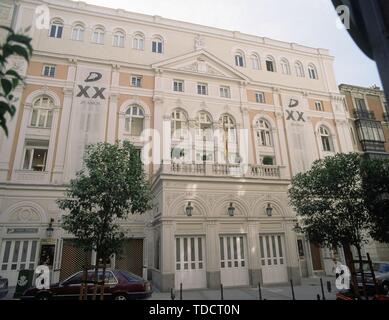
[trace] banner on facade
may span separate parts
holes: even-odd
[[[79,65],[77,69],[76,81],[74,91],[71,120],[72,125],[71,130],[71,137],[69,141],[69,150],[71,175],[74,175],[77,171],[81,169],[85,148],[89,144],[98,143],[96,142],[104,141],[106,117],[108,108],[110,75],[111,70]]]

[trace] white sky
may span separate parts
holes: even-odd
[[[158,15],[168,18],[189,22],[266,37],[289,42],[293,42],[309,46],[328,49],[335,58],[335,70],[338,84],[344,83],[363,86],[369,86],[376,84],[382,87],[375,63],[363,54],[345,30],[339,30],[336,26],[337,15],[330,0],[183,0],[84,0],[88,3],[107,7],[120,8],[130,11],[152,15]]]

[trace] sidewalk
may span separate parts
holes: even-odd
[[[295,300],[317,300],[317,295],[322,296],[320,282],[320,278],[304,278],[301,285],[297,286],[294,286]],[[258,287],[256,288],[244,287],[246,288],[224,288],[224,300],[259,300],[259,292]],[[292,300],[292,291],[290,286],[278,286],[276,287],[261,287],[262,299],[271,300]],[[183,291],[183,300],[221,300],[221,295],[220,290],[203,289],[205,290],[191,290]],[[335,277],[323,277],[323,282],[325,298],[328,300],[335,300],[336,296]],[[150,300],[171,300],[170,292],[154,292]],[[331,281],[331,294],[327,290],[327,281]],[[176,291],[176,300],[180,299],[179,295],[179,291]]]
[[[320,278],[302,278],[302,284],[298,286],[294,286],[295,300],[317,300],[317,295],[322,295],[321,293]],[[259,300],[259,292],[258,287],[255,288],[245,287],[243,288],[224,288],[224,300]],[[262,299],[271,300],[292,300],[292,292],[290,286],[277,286],[275,287],[261,287]],[[183,291],[183,300],[221,300],[221,295],[220,290],[202,289],[204,290],[191,290]],[[335,300],[335,296],[336,290],[334,277],[323,277],[324,292],[326,300]],[[170,292],[159,292],[155,290],[152,296],[149,300],[171,300]],[[10,287],[7,296],[1,300],[12,300],[15,288]],[[327,292],[327,281],[331,282],[332,293]],[[180,300],[179,291],[176,291],[176,300]]]

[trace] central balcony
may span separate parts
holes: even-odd
[[[172,163],[170,164],[162,164],[157,172],[157,175],[164,174],[188,176],[217,177],[230,178],[278,179],[288,179],[286,167],[282,166],[258,165],[221,164],[184,164]]]

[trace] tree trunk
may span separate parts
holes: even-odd
[[[105,259],[103,263],[102,280],[101,288],[100,292],[101,292],[100,296],[100,300],[104,300],[104,291],[105,281],[106,265],[106,261]]]
[[[360,299],[360,293],[359,293],[357,281],[356,276],[355,266],[353,262],[353,257],[352,252],[350,246],[350,244],[346,243],[347,244],[343,244],[343,248],[345,256],[346,262],[346,264],[349,269],[351,274],[352,290],[357,298]]]
[[[97,293],[98,289],[98,278],[99,260],[99,254],[97,250],[96,255],[95,273],[94,280],[94,286],[92,300],[96,300]]]
[[[365,299],[368,300],[368,296],[366,286],[365,277],[363,267],[363,263],[361,251],[361,247],[360,246],[356,246],[358,255],[359,264],[359,268],[361,275],[362,282],[364,295]]]

